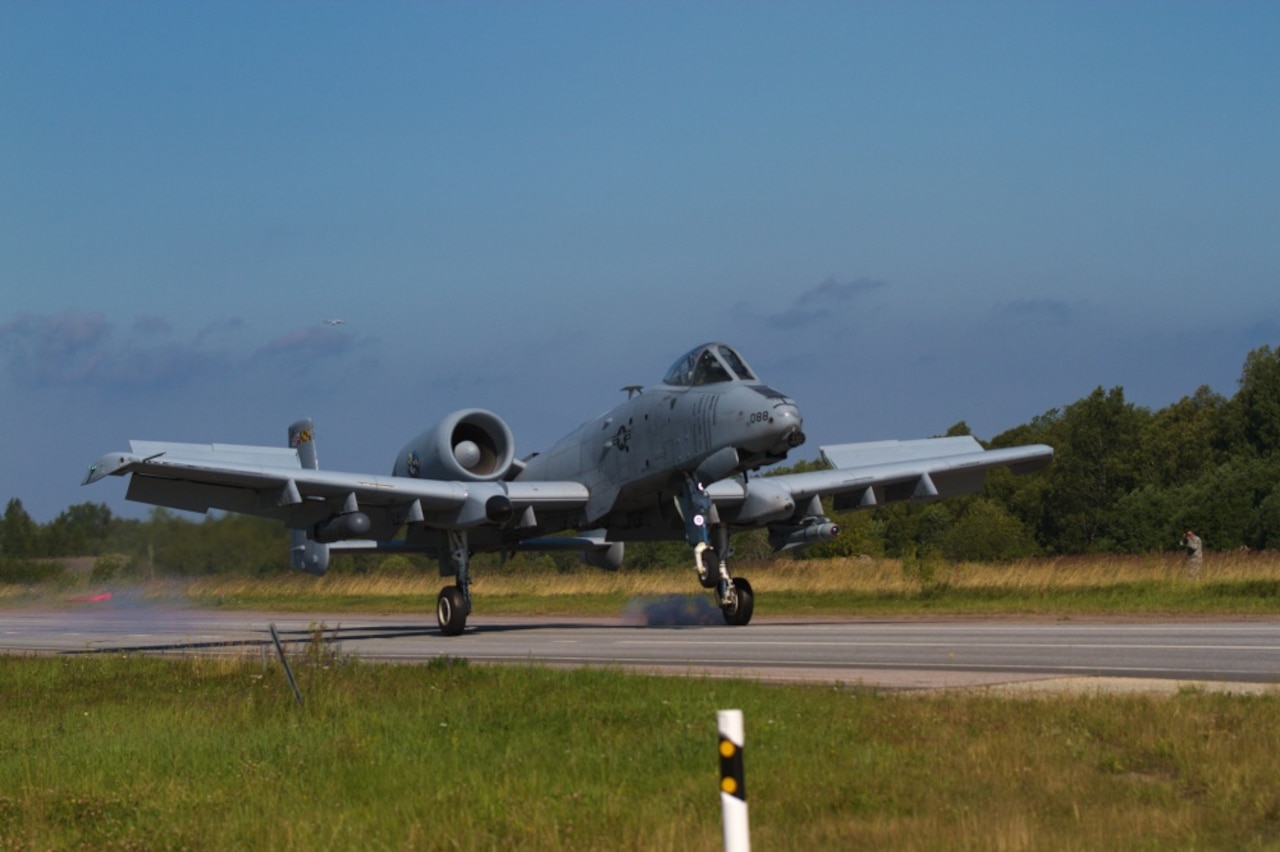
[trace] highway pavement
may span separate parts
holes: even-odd
[[[767,681],[835,683],[901,689],[995,686],[1002,688],[1133,688],[1159,690],[1198,685],[1241,691],[1280,689],[1280,619],[1091,619],[1070,621],[1014,618],[758,618],[745,627],[698,623],[653,623],[640,612],[617,618],[472,616],[462,637],[442,637],[431,612],[419,615],[303,614],[198,608],[109,599],[37,609],[0,608],[0,652],[14,654],[150,653],[172,655],[273,653],[268,626],[274,623],[287,645],[310,641],[317,633],[341,652],[371,661],[414,663],[448,655],[479,663],[524,663],[554,666],[602,665],[649,671],[714,677],[741,676]]]

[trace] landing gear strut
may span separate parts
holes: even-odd
[[[717,602],[728,624],[738,626],[748,624],[753,611],[753,593],[750,585],[745,579],[732,577],[727,564],[729,549],[729,527],[723,523],[710,524],[713,506],[701,483],[687,473],[678,500],[685,526],[687,540],[694,550],[695,568],[702,588],[715,589]],[[714,572],[705,562],[712,556],[718,564]],[[712,532],[715,538],[714,547],[710,540]]]
[[[466,532],[450,530],[448,534],[448,550],[440,555],[440,570],[442,576],[455,576],[457,585],[446,586],[440,592],[437,601],[437,619],[442,633],[447,636],[460,635],[465,629],[467,617],[472,609],[469,594],[469,549]]]

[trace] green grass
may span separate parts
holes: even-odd
[[[306,704],[297,708],[278,664],[251,660],[163,660],[135,657],[0,658],[0,848],[374,849],[719,849],[715,711],[735,706],[745,713],[747,782],[753,842],[761,849],[1269,848],[1280,842],[1279,697],[1218,695],[1187,691],[1171,697],[1086,695],[1045,700],[980,693],[921,696],[815,686],[766,686],[744,681],[650,677],[609,670],[556,671],[534,667],[472,666],[448,659],[421,666],[377,666],[310,650],[294,660]]]
[[[531,848],[719,849],[714,711],[737,706],[747,714],[747,783],[756,848],[1042,849],[1280,848],[1279,695],[1228,696],[1186,691],[1172,697],[1083,695],[1043,699],[980,693],[920,696],[812,686],[766,686],[749,682],[650,677],[609,670],[556,671],[534,667],[475,667],[447,659],[420,666],[375,666],[329,653],[316,643],[294,658],[306,706],[297,708],[277,662],[104,656],[0,659],[0,849],[90,848],[449,849]],[[757,590],[757,614],[1280,614],[1280,561],[1272,555],[1214,554],[1197,580],[1176,559],[1160,556],[1029,560],[1007,565],[906,565],[895,560],[780,561],[743,568]],[[143,595],[183,597],[211,605],[314,611],[431,611],[441,579],[430,574],[379,572],[363,576],[226,578],[142,584]],[[489,571],[478,574],[475,589],[479,612],[618,614],[635,598],[696,591],[690,571],[619,572]],[[96,588],[8,586],[0,594],[10,605],[56,600]]]

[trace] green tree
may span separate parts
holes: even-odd
[[[951,523],[940,541],[942,552],[951,561],[1008,561],[1034,555],[1038,549],[1031,533],[1023,523],[998,502],[989,498],[979,497],[971,501],[963,515]]]
[[[279,523],[268,519],[232,514],[221,516],[210,514],[200,522],[193,522],[166,509],[154,508],[127,552],[137,566],[145,566],[145,570],[188,576],[227,573],[262,575],[289,570],[287,530]]]
[[[12,497],[7,504],[3,519],[0,523],[0,553],[8,557],[21,559],[39,556],[38,527],[26,511],[20,499]]]
[[[1271,493],[1260,503],[1258,515],[1258,528],[1257,547],[1271,549],[1280,548],[1280,484],[1271,490]]]
[[[1280,449],[1280,350],[1265,345],[1248,353],[1243,367],[1238,389],[1229,406],[1229,421],[1232,439],[1260,455],[1266,455]]]
[[[942,554],[942,543],[952,523],[955,514],[961,512],[969,498],[961,497],[941,502],[922,504],[900,502],[872,509],[874,528],[881,538],[884,555],[897,558],[938,555]]]
[[[1049,482],[1045,500],[1044,532],[1057,550],[1068,552],[1104,551],[1113,547],[1111,524],[1116,503],[1140,483],[1142,438],[1151,413],[1126,401],[1121,387],[1105,391],[1099,386],[1090,395],[1067,407],[1051,432],[1050,442],[1055,448],[1055,460],[1048,470]]]
[[[693,563],[692,549],[683,541],[638,541],[625,543],[624,565],[639,570],[688,564],[691,568]],[[572,558],[577,559],[576,553]]]
[[[1048,468],[1030,475],[1016,475],[1004,467],[988,471],[982,495],[999,503],[1020,521],[1041,549],[1056,551],[1060,549],[1051,532],[1052,507],[1049,501],[1050,487],[1050,475],[1054,468],[1052,463]],[[1022,445],[1041,443],[1056,447],[1059,443],[1056,436],[1061,427],[1062,412],[1055,408],[1034,417],[1029,423],[1015,427],[994,437],[988,445],[992,450]]]
[[[45,548],[46,555],[57,556],[79,556],[96,555],[100,553],[111,532],[113,518],[110,510],[105,504],[87,502],[71,506],[60,514],[44,528]]]
[[[1191,482],[1221,462],[1225,414],[1228,400],[1203,385],[1194,394],[1156,412],[1145,426],[1142,438],[1142,458],[1140,476],[1143,484],[1161,487],[1178,486]]]
[[[1265,533],[1261,509],[1271,497],[1280,481],[1280,453],[1264,461],[1239,455],[1212,470],[1178,493],[1182,497],[1178,519],[1182,529],[1193,529],[1203,538],[1205,549],[1231,549],[1243,546],[1258,548],[1265,545]]]
[[[1110,528],[1116,549],[1123,552],[1138,553],[1166,550],[1176,547],[1180,536],[1187,529],[1186,508],[1190,503],[1191,486],[1187,485],[1176,488],[1146,485],[1123,496],[1116,504]]]

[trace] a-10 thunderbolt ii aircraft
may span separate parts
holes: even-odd
[[[511,429],[495,413],[477,409],[456,411],[408,443],[397,456],[390,477],[319,470],[311,420],[300,420],[289,428],[289,447],[131,441],[131,452],[109,452],[90,468],[85,485],[109,475],[130,475],[127,499],[200,513],[215,509],[275,518],[290,528],[292,566],[319,575],[327,569],[330,549],[420,551],[438,557],[442,576],[455,578],[438,596],[437,619],[444,635],[461,634],[471,609],[469,560],[474,553],[580,549],[589,565],[616,570],[626,541],[685,539],[690,545],[699,582],[713,593],[728,625],[746,625],[753,614],[753,593],[746,579],[733,577],[728,564],[730,532],[765,526],[775,551],[832,539],[839,530],[824,514],[821,498],[832,497],[836,509],[870,507],[897,500],[925,501],[976,491],[992,466],[1028,473],[1049,464],[1053,450],[1042,444],[986,451],[970,436],[833,445],[819,448],[829,469],[764,477],[749,474],[782,460],[805,440],[800,412],[792,399],[760,381],[734,348],[710,342],[679,358],[656,387],[627,386],[628,399],[578,428],[546,452],[517,461]]]

